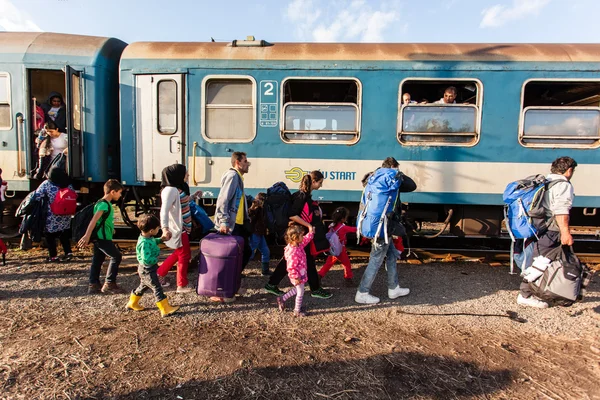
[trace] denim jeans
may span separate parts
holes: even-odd
[[[100,279],[101,268],[107,256],[109,257],[110,261],[107,269],[106,282],[116,282],[118,271],[122,258],[122,254],[116,246],[111,240],[95,240],[93,247],[93,253],[90,271],[90,278],[89,280],[90,284],[96,284],[100,283],[99,277]]]
[[[386,266],[388,278],[388,289],[395,289],[398,285],[398,280],[396,264],[398,255],[398,252],[391,241],[387,244],[382,240],[378,241],[373,241],[369,261],[361,280],[358,291],[362,293],[367,293],[369,292],[377,273],[386,257]]]
[[[146,291],[151,290],[154,294],[156,302],[160,302],[166,298],[159,280],[157,272],[158,268],[158,265],[154,265],[150,266],[140,264],[138,267],[138,274],[140,278],[140,285],[132,293],[137,296],[142,296]]]
[[[251,250],[252,257],[257,249],[261,252],[261,263],[269,263],[270,259],[270,251],[268,246],[264,235],[252,234],[250,238],[249,237],[249,242]]]

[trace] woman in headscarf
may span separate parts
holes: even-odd
[[[189,204],[191,200],[189,193],[187,168],[181,164],[174,164],[163,169],[161,177],[161,202],[160,219],[163,236],[168,240],[164,243],[175,251],[162,263],[157,272],[163,286],[170,286],[166,276],[171,267],[177,262],[177,292],[182,293],[194,291],[188,283],[187,275],[191,254],[189,239],[192,227],[192,218]]]
[[[55,215],[52,211],[50,206],[54,201],[60,189],[68,187],[72,189],[70,185],[70,180],[64,169],[57,167],[52,167],[49,171],[47,180],[43,181],[35,191],[35,199],[47,197],[47,215],[44,232],[45,234],[49,256],[47,262],[60,262],[61,260],[57,255],[56,239],[59,239],[64,251],[64,255],[61,261],[67,261],[71,260],[73,256],[70,241],[69,232],[71,217],[70,215]]]

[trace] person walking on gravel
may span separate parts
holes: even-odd
[[[574,197],[574,190],[570,181],[577,166],[577,162],[573,159],[569,157],[560,157],[553,161],[551,168],[551,173],[545,177],[549,182],[559,181],[553,185],[549,186],[549,189],[545,191],[541,204],[545,212],[545,221],[548,225],[548,229],[533,245],[533,257],[548,255],[553,250],[560,246],[572,246],[574,242],[573,238],[570,232],[569,217],[569,213],[573,203]],[[524,280],[520,286],[520,292],[517,298],[517,303],[521,305],[539,308],[548,308],[548,303],[538,299],[532,293],[528,281]]]
[[[396,265],[398,256],[398,252],[395,247],[392,240],[388,240],[388,243],[381,237],[372,240],[372,246],[368,263],[355,296],[355,302],[363,304],[376,304],[381,300],[377,297],[369,293],[373,282],[385,258],[388,278],[388,298],[393,299],[408,295],[411,290],[399,287]],[[416,183],[411,179],[398,170],[402,180],[398,190],[400,192],[411,192],[417,189]],[[382,164],[382,168],[399,169],[399,163],[392,157],[387,157]],[[400,221],[401,209],[401,203],[398,193],[398,197],[393,211],[394,215],[390,220]],[[394,233],[394,228],[393,224],[387,224],[388,236],[391,237]],[[370,173],[365,176],[362,181],[364,186],[366,186],[368,179],[374,173]]]

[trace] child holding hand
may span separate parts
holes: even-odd
[[[304,285],[308,280],[306,254],[304,247],[309,244],[314,237],[314,227],[310,226],[308,234],[304,235],[305,227],[296,224],[289,227],[286,232],[285,237],[287,245],[284,250],[284,257],[286,261],[286,266],[289,278],[294,287],[276,299],[280,310],[284,312],[285,306],[285,301],[296,294],[294,313],[295,317],[303,317],[307,315],[302,310],[302,304],[304,292]]]
[[[161,286],[157,272],[158,268],[158,258],[160,253],[159,244],[163,238],[154,238],[160,228],[160,221],[156,216],[149,214],[143,214],[138,221],[138,227],[141,232],[136,247],[136,252],[138,263],[138,274],[140,278],[140,285],[131,293],[129,301],[125,308],[137,311],[141,311],[145,309],[139,303],[143,293],[149,289],[153,291],[157,305],[162,317],[175,313],[179,308],[179,306],[171,306]]]
[[[322,279],[336,262],[342,263],[344,270],[344,278],[347,286],[354,287],[353,274],[349,257],[347,252],[346,245],[347,240],[346,235],[349,233],[356,233],[357,228],[344,225],[349,215],[349,210],[344,207],[338,207],[332,215],[333,222],[329,227],[331,231],[339,237],[340,242],[343,246],[341,252],[338,256],[329,255],[323,267],[317,272]]]

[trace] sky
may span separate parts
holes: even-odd
[[[224,41],[243,39],[250,35],[272,43],[283,42],[394,42],[417,43],[422,42],[466,43],[591,43],[600,41],[600,0],[262,0],[258,1],[232,0],[0,0],[0,31],[42,31],[111,37],[116,37],[128,43],[140,41]]]

